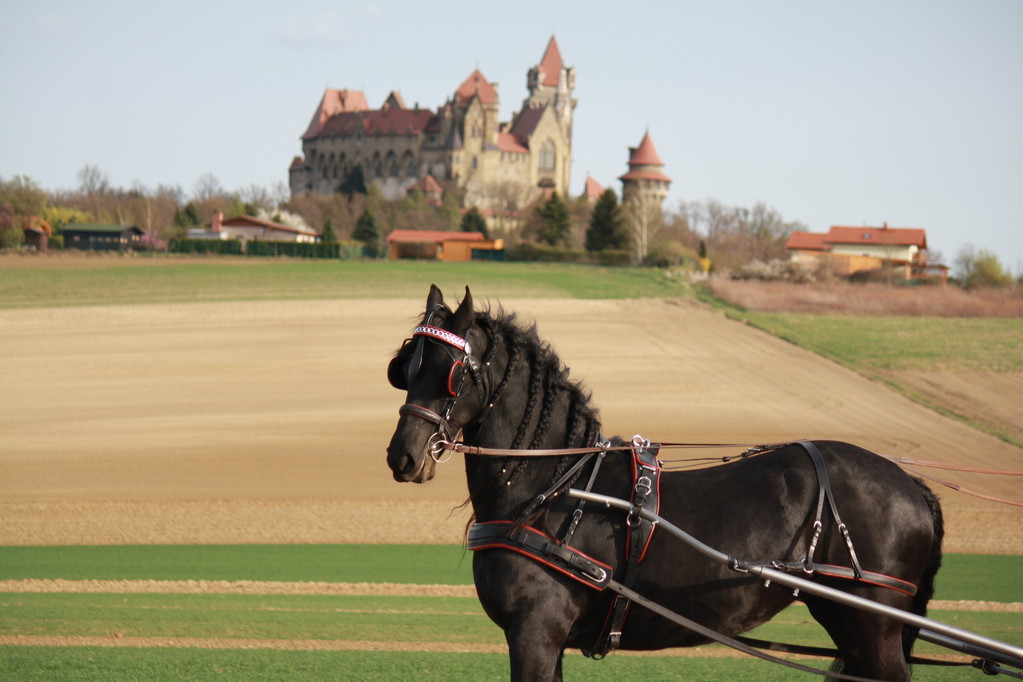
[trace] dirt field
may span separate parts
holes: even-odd
[[[452,511],[466,496],[463,470],[457,459],[439,468],[437,479],[423,486],[393,483],[383,456],[403,398],[384,381],[385,363],[422,311],[422,300],[375,300],[132,306],[0,311],[0,544],[460,542],[466,514]],[[607,433],[642,434],[655,440],[760,443],[805,437],[847,440],[886,454],[1005,469],[1023,469],[1023,451],[933,413],[841,367],[689,302],[659,301],[506,300],[503,305],[537,321],[541,332],[594,393]],[[948,525],[948,552],[1023,553],[1023,509],[997,505],[940,487]],[[999,409],[1018,424],[1023,389],[1019,378],[1001,383],[975,383],[969,399]],[[935,475],[1000,497],[1023,498],[1021,479],[933,471]]]

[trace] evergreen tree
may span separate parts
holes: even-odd
[[[538,236],[541,241],[553,246],[566,245],[571,231],[571,224],[568,206],[561,198],[557,192],[553,192],[550,199],[537,207],[535,211],[537,216],[542,220]]]
[[[607,249],[624,249],[625,235],[622,229],[621,209],[616,194],[613,189],[607,188],[594,205],[586,235],[586,248],[590,251],[599,251]]]
[[[324,224],[323,231],[321,235],[321,243],[329,244],[336,243],[338,240],[334,230],[332,221],[329,218]]]
[[[184,228],[198,226],[202,224],[202,220],[200,216],[198,208],[194,201],[189,201],[184,207],[176,210],[174,215],[173,222],[174,226]]]
[[[365,247],[366,254],[372,258],[376,258],[379,253],[380,230],[375,216],[369,209],[365,209],[356,222],[353,234],[354,239],[363,243]]]
[[[482,233],[486,238],[488,235],[487,224],[485,219],[476,207],[471,207],[462,217],[460,225],[460,231],[465,232],[477,232]]]

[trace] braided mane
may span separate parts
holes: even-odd
[[[515,449],[549,447],[580,447],[596,444],[600,430],[599,414],[591,403],[591,394],[577,382],[569,378],[569,371],[549,344],[538,336],[535,323],[523,326],[515,314],[506,312],[499,308],[495,314],[488,309],[476,313],[475,325],[486,335],[487,343],[482,359],[484,365],[491,362],[500,348],[504,348],[508,359],[503,375],[492,377],[491,405],[499,410],[507,388],[513,379],[528,373],[526,408],[522,414],[510,446]],[[490,483],[491,495],[512,484],[531,466],[540,466],[539,460],[522,457],[508,457],[502,465],[503,475]],[[556,409],[567,404],[564,438],[561,442],[545,444]],[[558,457],[549,480],[555,482],[576,460],[572,457]],[[490,506],[485,493],[476,503],[483,507]],[[466,526],[466,533],[477,517],[473,513]],[[569,488],[578,477],[578,473],[563,485]],[[467,499],[461,507],[468,505],[472,499]]]
[[[594,442],[600,429],[599,414],[591,403],[591,394],[577,382],[569,378],[569,370],[562,362],[549,343],[539,337],[535,323],[525,326],[520,324],[517,315],[499,309],[496,314],[487,309],[477,313],[476,324],[488,337],[488,345],[483,358],[484,363],[490,362],[498,346],[498,340],[503,340],[509,356],[507,368],[491,395],[491,404],[498,404],[509,381],[525,362],[530,373],[527,406],[512,443],[511,448],[536,448],[541,446],[550,426],[552,415],[559,399],[569,401],[569,421],[566,427],[567,437],[563,447],[590,445]],[[535,411],[539,408],[540,412],[531,435],[530,429]]]

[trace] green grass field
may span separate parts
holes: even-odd
[[[473,597],[81,593],[8,593],[0,595],[0,635],[57,636],[176,639],[178,647],[109,648],[88,646],[0,646],[0,678],[45,680],[86,679],[357,679],[361,680],[430,679],[458,680],[505,679],[508,657],[495,653],[414,653],[390,651],[295,651],[231,648],[230,640],[343,641],[377,643],[433,643],[442,647],[502,647],[503,635],[487,618]],[[465,550],[456,546],[358,545],[0,547],[0,578],[325,581],[471,584]],[[644,676],[654,679],[791,679],[789,673],[755,660],[616,655],[597,663],[573,653],[566,658],[566,673],[572,679],[615,680]],[[949,555],[939,576],[938,598],[1023,601],[1023,557]],[[1018,614],[937,610],[931,617],[1007,641],[1020,641],[1022,625]],[[828,645],[828,638],[801,605],[794,605],[752,635],[807,644]],[[962,679],[945,669],[920,669],[917,680]],[[219,641],[222,648],[190,649],[180,641]],[[921,643],[918,654],[942,653],[940,648]]]
[[[660,270],[645,268],[610,268],[581,265],[527,263],[448,263],[413,261],[261,261],[212,259],[207,263],[185,262],[159,258],[151,262],[126,264],[115,259],[108,265],[76,268],[70,267],[0,268],[0,308],[202,302],[207,301],[425,297],[430,283],[436,283],[452,297],[460,298],[466,284],[481,298],[517,297],[607,299],[676,296],[684,294],[685,285]]]

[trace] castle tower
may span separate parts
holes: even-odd
[[[651,243],[662,222],[662,208],[670,187],[671,179],[663,173],[663,164],[647,131],[638,147],[630,148],[629,171],[619,178],[623,184],[622,203],[628,227],[632,237],[634,255],[638,264],[646,262]]]
[[[564,65],[555,37],[552,35],[540,63],[529,70],[527,78],[527,85],[529,96],[524,103],[524,108],[552,107],[561,123],[567,139],[571,141],[573,112],[578,100],[571,98],[575,85],[575,69]]]
[[[619,178],[623,185],[623,203],[633,203],[656,204],[659,210],[668,194],[671,179],[663,173],[664,162],[660,158],[647,131],[638,147],[630,148],[629,171]]]

